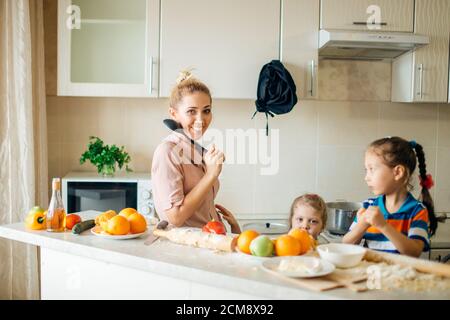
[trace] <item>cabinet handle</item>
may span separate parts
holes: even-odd
[[[314,93],[315,75],[315,61],[313,60],[311,60],[310,65],[310,89],[307,91],[309,92],[311,97],[314,97]]]
[[[419,89],[417,93],[417,97],[418,95],[420,99],[423,99],[423,64],[419,64],[417,68],[417,69],[419,73]]]
[[[366,22],[355,21],[354,20],[353,25],[378,25],[385,26],[388,24],[385,22],[378,22],[380,23],[374,22],[370,23]]]
[[[156,63],[153,60],[153,56],[150,56],[149,58],[150,62],[149,71],[149,81],[150,79],[149,87],[150,85],[149,91],[150,89],[150,94],[152,94],[152,92],[157,90],[157,88],[153,86],[153,65]]]

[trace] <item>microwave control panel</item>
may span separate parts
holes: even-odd
[[[149,217],[155,217],[155,213],[153,195],[152,190],[151,181],[147,180],[139,180],[138,183],[137,207],[137,210],[142,214]]]

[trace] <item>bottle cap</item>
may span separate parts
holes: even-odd
[[[52,181],[52,189],[55,190],[59,190],[61,189],[61,185],[60,178],[53,178]]]

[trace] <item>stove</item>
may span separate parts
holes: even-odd
[[[439,217],[438,227],[436,233],[430,240],[430,246],[429,259],[435,261],[446,263],[450,263],[450,213],[439,214],[435,214]]]

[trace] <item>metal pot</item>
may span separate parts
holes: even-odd
[[[252,222],[243,224],[243,231],[248,230],[254,230],[258,232],[259,234],[264,235],[280,235],[285,234],[289,232],[289,228],[287,224],[283,223],[264,221],[259,222],[255,221],[256,222]]]
[[[352,223],[357,212],[362,206],[362,204],[358,202],[330,202],[326,203],[327,207],[327,213],[328,215],[326,228],[330,233],[338,235],[343,235],[348,232],[349,228]]]

